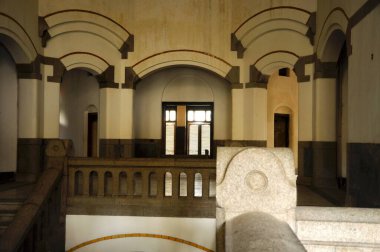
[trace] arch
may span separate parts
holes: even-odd
[[[157,174],[155,172],[151,172],[149,175],[149,196],[157,196],[158,191],[158,187]]]
[[[95,171],[91,171],[89,175],[89,192],[90,196],[97,196],[98,194],[98,173]]]
[[[224,78],[225,78],[231,69],[232,65],[223,59],[219,57],[206,52],[199,51],[195,50],[185,49],[180,49],[176,50],[172,50],[160,52],[149,56],[139,61],[132,66],[135,73],[141,78],[156,70],[161,69],[167,67],[180,66],[185,65],[197,67],[209,70],[214,73]]]
[[[164,184],[164,196],[167,197],[171,197],[173,193],[173,188],[172,177],[172,173],[170,172],[165,172],[164,179],[165,183]]]
[[[10,16],[4,13],[0,12],[0,41],[7,49],[11,54],[13,58],[17,64],[28,63],[32,62],[36,58],[38,54],[37,50],[31,38],[24,28],[17,20]]]
[[[119,173],[119,195],[123,195],[126,196],[128,192],[127,177],[127,173],[123,171]]]
[[[65,54],[73,50],[73,48],[85,48],[82,44],[88,47],[87,41],[97,41],[97,44],[101,45],[105,57],[112,52],[113,56],[118,58],[125,53],[124,48],[130,49],[133,45],[133,35],[126,29],[116,21],[104,15],[93,11],[74,9],[68,9],[47,14],[43,19],[46,23],[46,28],[43,32],[49,34],[49,40],[47,44],[47,51],[54,53],[54,49],[51,48],[60,49],[65,47]],[[72,43],[75,45],[65,45],[64,42],[68,38],[73,41],[77,41],[80,43]],[[90,52],[92,50],[95,52],[94,48],[87,48]]]
[[[74,195],[83,195],[83,172],[81,171],[76,171],[75,173],[74,190]]]
[[[86,70],[93,74],[100,74],[104,72],[110,65],[105,59],[96,54],[91,53],[87,52],[71,52],[69,53],[64,55],[59,58],[60,59],[62,63],[68,71],[77,68]]]
[[[203,193],[203,187],[202,174],[198,172],[196,174],[195,172],[194,179],[194,197],[202,197]]]
[[[291,51],[282,50],[279,50],[275,51],[269,52],[261,56],[257,59],[256,60],[253,65],[263,74],[267,75],[271,75],[277,70],[281,68],[288,68],[292,69],[298,60],[300,56],[295,53]]]
[[[187,180],[187,174],[184,172],[180,172],[179,177],[179,191],[180,189],[179,193],[179,196],[181,197],[185,197],[189,196],[187,194],[188,181]]]
[[[113,192],[113,177],[111,172],[107,171],[104,175],[104,195],[107,196],[112,196]]]
[[[328,39],[326,41],[323,46],[323,50],[321,52],[320,56],[320,60],[323,62],[337,62],[343,46],[346,40],[346,36],[343,31],[339,28],[335,26],[332,26],[329,35]]]
[[[316,48],[317,56],[321,57],[324,53],[325,49],[329,44],[329,40],[332,34],[337,30],[341,32],[345,37],[348,27],[349,23],[349,19],[344,9],[338,7],[333,9],[332,9],[328,15],[327,16],[322,26],[321,31],[318,37],[318,39],[316,43]],[[327,61],[327,59],[322,59],[322,61]],[[341,50],[339,50],[338,55],[340,51]]]

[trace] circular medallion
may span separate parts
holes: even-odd
[[[245,182],[246,184],[251,190],[256,191],[261,191],[265,189],[267,187],[268,183],[268,179],[264,173],[260,171],[255,170],[248,173],[245,178]]]

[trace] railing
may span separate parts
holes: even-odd
[[[127,215],[158,216],[197,217],[215,217],[215,182],[216,178],[215,167],[215,160],[179,159],[144,159],[110,160],[77,158],[73,158],[68,160],[69,180],[68,214],[105,214],[110,215],[114,214]]]
[[[26,251],[30,252],[39,251],[64,251],[65,237],[65,224],[66,180],[65,161],[66,151],[63,142],[59,140],[53,140],[48,143],[46,151],[46,156],[45,169],[36,184],[34,190],[17,213],[14,219],[3,234],[0,240],[0,252]]]

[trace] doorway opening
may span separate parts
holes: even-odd
[[[163,103],[163,131],[164,155],[169,156],[175,155],[176,156],[194,156],[211,157],[212,155],[211,145],[213,137],[213,103]]]
[[[87,156],[90,157],[95,157],[97,156],[98,142],[98,114],[97,112],[87,113],[87,120],[88,124],[87,125]]]
[[[274,147],[289,147],[289,115],[287,114],[279,114],[275,113],[274,117]]]

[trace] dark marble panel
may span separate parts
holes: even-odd
[[[351,206],[362,207],[380,207],[380,144],[360,143],[348,143],[348,179],[347,183],[350,202]]]
[[[313,186],[318,187],[336,187],[337,167],[337,146],[336,142],[317,142],[312,142],[313,178]]]
[[[43,169],[43,163],[44,159],[43,158],[44,140],[39,138],[18,138],[17,157],[17,180],[24,180],[33,181],[37,179]]]
[[[135,157],[160,157],[161,155],[161,139],[136,139],[134,140],[135,144],[134,146],[135,148]]]
[[[134,140],[130,139],[100,139],[100,143],[99,156],[102,158],[129,158],[134,156]]]
[[[313,167],[312,142],[310,141],[302,141],[298,142],[298,165],[299,175],[303,177],[312,177],[313,173]]]

